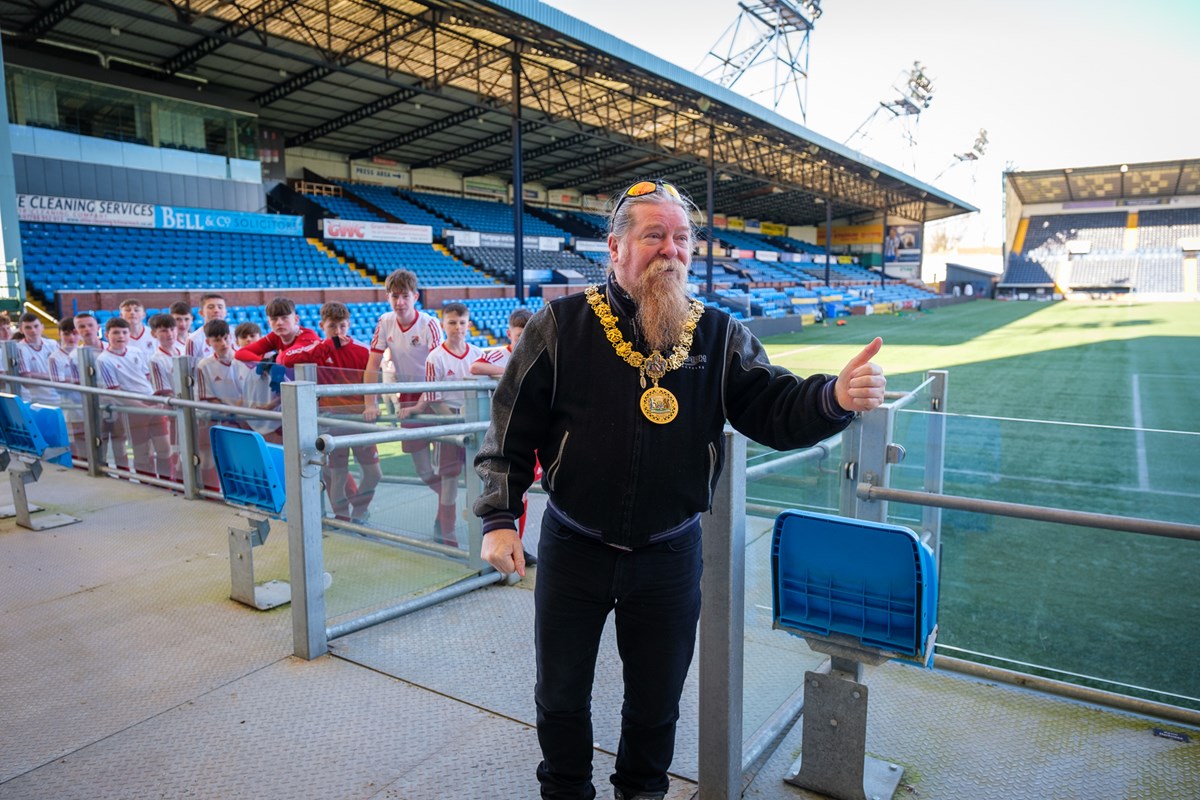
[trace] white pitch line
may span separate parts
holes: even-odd
[[[1144,377],[1163,378],[1175,380],[1200,380],[1200,374],[1184,374],[1162,373],[1141,373]]]
[[[814,345],[810,345],[789,350],[774,354],[772,357],[777,360],[803,352],[817,349],[818,346]]]
[[[1133,424],[1135,431],[1136,454],[1139,488],[1144,491],[1150,488],[1146,447],[1143,419],[1140,397],[1140,382],[1138,373],[1132,373],[1132,402]]]

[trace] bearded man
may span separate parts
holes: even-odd
[[[883,344],[876,338],[836,376],[817,375],[804,379],[770,363],[760,343],[741,323],[687,295],[687,272],[696,238],[690,218],[696,207],[667,182],[641,180],[620,195],[609,217],[611,269],[605,286],[551,302],[530,320],[495,393],[491,425],[475,463],[485,489],[474,509],[484,525],[483,557],[500,572],[524,574],[523,550],[515,526],[539,454],[549,501],[542,523],[535,594],[536,702],[538,736],[544,758],[537,769],[542,798],[593,799],[590,696],[604,620],[613,610],[625,685],[620,742],[612,782],[617,800],[662,798],[666,793],[683,684],[693,656],[700,605],[701,547],[700,514],[709,509],[723,460],[722,429],[726,420],[748,437],[779,450],[809,446],[842,430],[854,415],[882,404],[885,381],[881,369],[869,361]]]

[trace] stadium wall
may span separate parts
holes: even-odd
[[[350,164],[344,155],[320,150],[313,148],[300,147],[287,149],[284,156],[287,179],[304,180],[306,168],[330,180],[350,180]]]
[[[378,302],[384,299],[383,286],[373,288],[351,288],[347,287],[317,288],[224,289],[219,287],[168,290],[126,289],[110,291],[63,291],[58,294],[61,314],[66,315],[78,310],[115,309],[125,298],[136,297],[148,308],[162,308],[182,299],[198,307],[201,296],[211,291],[219,292],[230,306],[262,306],[280,293],[300,304],[319,304],[334,300],[346,303]],[[439,308],[447,301],[516,296],[512,285],[473,286],[454,287],[439,286],[423,288],[422,301],[425,308]],[[571,291],[581,291],[583,286],[576,286]]]
[[[228,306],[263,306],[276,296],[285,295],[298,304],[319,304],[334,300],[345,303],[377,302],[384,299],[382,288],[350,288],[346,287],[318,288],[227,289],[220,287],[163,290],[127,289],[108,291],[61,291],[57,296],[60,313],[64,316],[83,310],[116,309],[125,298],[136,298],[147,308],[165,308],[176,301],[183,300],[195,307],[199,306],[202,295],[212,292],[222,294]]]
[[[265,206],[265,195],[261,184],[201,177],[91,163],[44,158],[14,153],[13,160],[17,193],[152,204],[157,205],[220,209],[244,212],[260,212]]]

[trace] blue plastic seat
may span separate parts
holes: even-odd
[[[859,641],[864,648],[876,649],[914,663],[929,665],[932,659],[931,635],[936,626],[937,594],[936,560],[932,551],[908,528],[788,509],[776,518],[772,550],[772,568],[774,603],[774,626],[797,635],[848,636]]]
[[[10,393],[0,393],[0,444],[11,451],[42,458],[49,448],[69,448],[70,442],[64,415],[59,407],[40,404],[30,404],[22,398]],[[68,467],[72,466],[70,450],[49,461]]]
[[[221,486],[226,502],[275,515],[282,514],[286,501],[284,451],[281,445],[267,443],[259,432],[216,424],[210,430],[210,443]]]

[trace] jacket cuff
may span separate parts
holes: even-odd
[[[507,529],[516,530],[516,525],[515,518],[511,513],[504,511],[494,511],[482,517],[482,532],[485,535],[496,530]]]
[[[843,409],[837,401],[834,389],[837,378],[831,375],[820,394],[820,412],[827,420],[835,422],[844,422],[854,417],[854,412]]]

